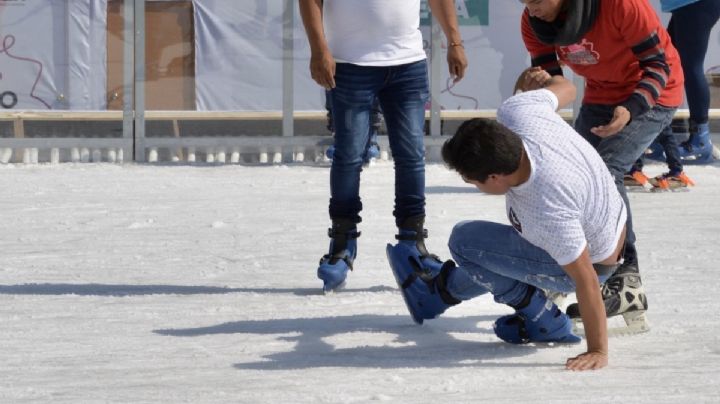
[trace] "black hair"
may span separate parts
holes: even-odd
[[[508,175],[518,170],[523,150],[523,145],[520,137],[504,126],[496,121],[483,118],[475,118],[466,121],[459,127],[454,136],[446,141],[442,148],[442,157],[448,167],[456,171],[467,180],[475,180],[484,183],[491,174],[497,174]]]

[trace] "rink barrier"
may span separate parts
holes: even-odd
[[[159,163],[168,162],[198,164],[271,164],[328,162],[325,152],[333,140],[329,134],[284,136],[267,135],[213,136],[182,136],[180,122],[185,121],[282,121],[282,111],[258,112],[222,111],[145,111],[145,119],[149,121],[168,121],[172,123],[172,136],[134,138],[111,137],[26,137],[24,124],[28,121],[123,121],[123,111],[0,111],[0,121],[12,121],[12,137],[0,137],[0,164],[14,163],[35,164],[42,162],[55,164],[63,162],[85,163],[96,162],[122,163],[132,161],[134,142],[140,142],[146,151],[147,163]],[[476,117],[495,118],[495,110],[450,111],[446,110],[441,113],[442,122],[459,122]],[[425,136],[428,161],[440,161],[440,148],[448,136]],[[322,121],[326,119],[325,111],[295,112],[293,120],[309,120]],[[379,136],[378,141],[381,148],[381,160],[391,160],[387,136]],[[674,119],[686,119],[689,115],[687,110],[679,110]],[[563,110],[559,113],[568,121],[572,121],[572,110]],[[711,118],[720,118],[720,109],[710,110]]]

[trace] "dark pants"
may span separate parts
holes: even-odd
[[[690,119],[697,123],[708,123],[708,111],[710,103],[710,94],[704,71],[704,62],[712,29],[720,17],[720,0],[701,0],[674,10],[668,26],[668,31],[674,45],[679,53],[685,78],[685,88],[690,114]]]
[[[337,63],[335,76],[336,86],[332,91],[331,101],[335,128],[335,150],[330,172],[331,197],[329,207],[330,219],[347,218],[357,223],[361,220],[359,214],[362,209],[359,191],[363,159],[370,132],[370,118],[375,98],[379,99],[388,132],[388,137],[395,167],[395,208],[393,212],[398,226],[407,218],[425,214],[425,170],[423,132],[425,117],[425,104],[429,96],[426,60],[418,62],[395,66],[362,66],[345,63]]]
[[[617,134],[604,138],[595,135],[589,130],[597,126],[604,125],[611,121],[615,107],[611,105],[586,104],[581,107],[579,115],[575,123],[575,130],[593,145],[605,163],[614,179],[617,188],[627,207],[627,223],[626,246],[624,258],[627,263],[637,264],[637,255],[635,247],[636,236],[633,230],[631,209],[623,181],[624,175],[647,148],[661,130],[670,124],[676,108],[670,108],[657,105],[649,111],[642,115],[633,118],[631,122]]]

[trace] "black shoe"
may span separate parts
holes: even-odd
[[[641,281],[637,264],[631,263],[626,264],[621,264],[611,277],[603,284],[601,289],[607,317],[611,317],[630,312],[637,311],[645,311],[648,307],[646,296]],[[580,318],[580,313],[577,303],[573,303],[567,307],[566,314],[572,318]]]

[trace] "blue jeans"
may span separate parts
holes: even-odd
[[[460,300],[468,300],[488,292],[492,293],[496,302],[505,304],[516,305],[522,301],[529,285],[551,291],[570,293],[575,291],[575,283],[559,264],[545,251],[522,238],[512,226],[484,221],[468,221],[459,223],[454,227],[449,242],[449,249],[458,266],[448,277],[446,287],[451,295]],[[599,282],[603,283],[614,269],[612,268],[598,275]]]
[[[395,207],[393,212],[398,226],[408,217],[425,215],[425,150],[423,140],[426,102],[429,96],[426,61],[425,60],[404,65],[380,67],[337,63],[335,76],[336,86],[332,91],[331,99],[335,129],[335,151],[330,172],[331,197],[329,207],[330,219],[346,218],[360,223],[359,213],[362,209],[359,191],[364,152],[368,143],[370,118],[373,108],[373,100],[378,97],[384,115],[390,146],[395,167]]]
[[[656,138],[654,142],[657,142],[662,148],[665,154],[665,160],[669,169],[669,173],[674,175],[683,171],[683,167],[679,152],[679,142],[673,132],[672,125],[667,125]],[[640,157],[635,163],[630,171],[642,171],[644,164],[643,157]]]
[[[633,230],[631,209],[623,181],[624,175],[644,152],[659,133],[670,124],[676,108],[664,107],[659,104],[644,114],[633,118],[631,122],[617,134],[606,138],[602,138],[593,134],[589,129],[609,123],[612,119],[615,106],[611,105],[585,104],[581,107],[578,117],[575,122],[575,129],[596,149],[614,178],[616,186],[626,205],[627,209],[625,261],[630,264],[637,264],[638,260],[635,245],[636,237]]]

